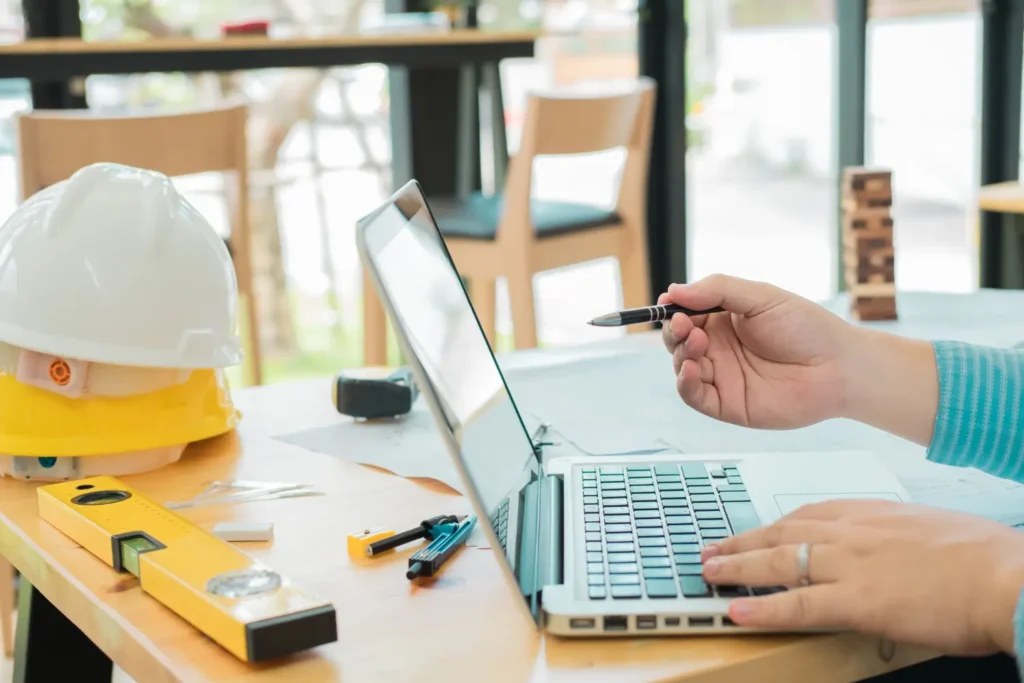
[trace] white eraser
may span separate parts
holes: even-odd
[[[269,523],[237,522],[221,522],[214,526],[212,533],[223,540],[231,542],[246,542],[269,541],[273,540],[273,525]]]

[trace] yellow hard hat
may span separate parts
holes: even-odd
[[[19,382],[14,375],[0,373],[0,454],[47,457],[96,456],[150,450],[185,444],[224,434],[234,429],[241,417],[232,404],[227,380],[222,370],[205,369],[193,371],[186,382],[136,396],[75,398]]]
[[[237,284],[230,255],[212,227],[176,190],[167,175],[114,164],[93,164],[29,198],[0,227],[0,473],[23,478],[62,478],[98,469],[105,474],[134,473],[176,461],[187,444],[233,431],[240,418],[232,403],[224,369],[241,361],[241,348],[237,333]]]

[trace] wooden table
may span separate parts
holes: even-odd
[[[1024,185],[1017,181],[1011,181],[984,186],[979,192],[978,199],[978,206],[979,210],[1008,213],[1024,213]]]
[[[1024,288],[1024,237],[1021,227],[1024,220],[1019,217],[1024,214],[1024,185],[1018,181],[1010,181],[983,186],[978,193],[978,212],[988,212],[1006,215],[1006,219],[999,224],[989,227],[989,232],[983,235],[979,232],[984,223],[979,216],[976,240],[979,245],[979,272],[982,286],[1020,289]]]
[[[407,551],[369,561],[349,560],[345,550],[346,534],[372,524],[403,528],[431,515],[469,510],[468,501],[432,481],[412,481],[285,444],[272,436],[329,424],[342,418],[332,412],[327,380],[239,390],[236,399],[245,414],[239,432],[192,447],[180,463],[149,474],[124,478],[133,486],[160,501],[188,499],[213,480],[246,479],[312,483],[326,493],[322,496],[185,509],[182,514],[205,526],[224,520],[273,521],[276,538],[272,545],[252,544],[251,553],[303,586],[332,600],[338,611],[339,642],[270,666],[246,666],[139,590],[135,577],[117,574],[37,517],[35,484],[0,480],[0,552],[11,560],[31,586],[23,587],[18,639],[17,680],[56,680],[55,666],[74,660],[79,683],[109,679],[110,659],[141,683],[172,681],[400,681],[415,679],[457,681],[593,681],[678,680],[727,683],[754,680],[766,683],[853,681],[921,661],[928,653],[853,634],[801,636],[657,638],[592,641],[542,637],[516,607],[491,549],[466,547],[430,587],[412,587],[403,575]],[[570,351],[529,351],[512,358],[555,363],[590,351],[587,347]],[[628,338],[621,344],[658,343],[652,335],[641,339]]]
[[[0,46],[0,78],[24,78],[44,81],[96,74],[122,74],[152,72],[232,71],[268,68],[341,66],[374,63],[428,67],[460,65],[466,63],[495,61],[507,58],[533,56],[535,42],[540,34],[535,31],[493,31],[465,29],[447,31],[399,32],[383,34],[344,34],[282,38],[253,36],[236,36],[216,39],[156,38],[139,41],[87,41],[75,38],[32,39]]]

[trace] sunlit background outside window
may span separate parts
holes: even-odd
[[[687,51],[687,186],[689,266],[691,280],[718,271],[769,281],[818,300],[836,292],[835,99],[835,0],[686,0],[689,24]],[[97,110],[198,106],[240,94],[252,101],[250,131],[254,244],[267,358],[267,381],[332,371],[361,362],[361,275],[353,241],[354,222],[391,192],[387,69],[379,64],[323,70],[267,70],[230,74],[150,74],[88,77],[86,83],[89,105]],[[974,197],[977,189],[979,12],[973,0],[876,0],[869,4],[867,162],[892,168],[898,287],[963,292],[974,287],[976,255]],[[539,41],[536,58],[504,62],[502,75],[510,153],[516,150],[529,90],[591,81],[605,84],[638,76],[636,1],[619,0],[490,0],[479,7],[480,23],[495,27],[542,26],[550,34]],[[353,31],[382,18],[383,0],[81,0],[82,31],[88,40],[135,40],[153,36],[215,37],[225,22],[269,18],[278,32]],[[587,342],[595,332],[564,324],[557,312],[568,303],[602,313],[618,303],[614,262],[598,262],[538,276],[537,289],[542,344]],[[539,195],[605,205],[613,199],[623,155],[613,152],[582,159],[539,159],[534,183]],[[0,220],[16,205],[11,115],[31,106],[27,81],[0,79]],[[227,231],[226,210],[218,177],[191,177],[175,181],[220,230]],[[20,41],[24,32],[19,0],[0,0],[0,41]],[[509,313],[499,283],[499,334],[510,331]]]

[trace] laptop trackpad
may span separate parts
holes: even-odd
[[[901,502],[900,498],[897,494],[889,492],[876,492],[872,493],[843,493],[821,494],[775,494],[775,500],[783,516],[805,505],[837,499],[881,499]]]

